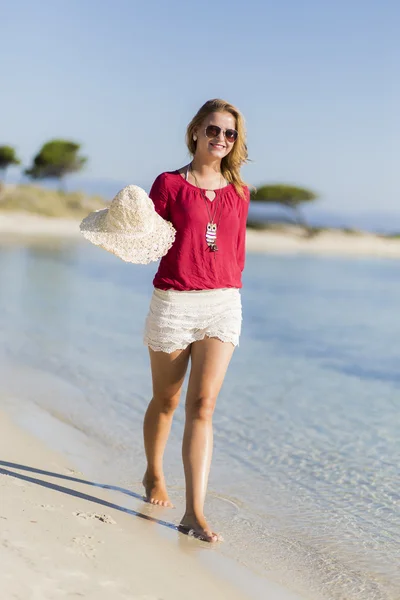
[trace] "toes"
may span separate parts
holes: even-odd
[[[210,543],[215,543],[223,540],[222,536],[214,532],[200,529],[196,529],[192,527],[180,524],[177,529],[182,533],[187,534],[185,535],[191,536],[203,541]]]
[[[156,506],[165,507],[173,507],[172,503],[168,500],[162,500],[155,498],[149,497],[151,498],[147,498],[147,501]]]
[[[209,543],[215,543],[218,541],[216,536],[212,534],[206,533],[207,532],[201,533],[200,532],[194,536],[201,540]]]
[[[203,534],[202,539],[204,539],[209,542],[213,543],[220,542],[224,541],[223,536],[217,533],[210,531],[204,531]]]

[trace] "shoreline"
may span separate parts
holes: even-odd
[[[279,600],[301,600],[299,596],[265,578],[258,577],[248,569],[220,554],[217,548],[177,533],[167,509],[157,509],[144,502],[139,494],[112,485],[111,481],[100,483],[89,476],[95,469],[96,449],[85,435],[75,431],[26,398],[10,382],[3,385],[0,395],[0,483],[1,505],[0,560],[3,566],[0,583],[4,596],[24,600],[35,590],[38,597],[51,599],[61,594],[79,595],[91,600],[125,599],[146,600],[187,600],[190,589],[190,600],[202,600],[207,597],[217,600],[262,600],[267,596]],[[19,381],[23,378],[24,368],[19,366]]]
[[[377,421],[373,406],[358,423],[359,408],[373,393],[390,412],[397,377],[374,344],[383,330],[390,337],[399,289],[395,278],[396,262],[384,261],[249,257],[250,279],[248,310],[256,322],[264,323],[265,307],[260,300],[260,266],[271,270],[270,313],[278,318],[248,332],[248,350],[238,358],[225,398],[221,400],[217,434],[221,452],[215,457],[206,512],[212,524],[225,536],[226,542],[211,550],[190,540],[196,559],[233,584],[241,571],[246,582],[256,576],[277,582],[310,600],[316,597],[317,590],[348,598],[357,597],[356,590],[363,590],[365,598],[396,596],[395,548],[381,531],[397,531],[392,505],[375,487],[373,478],[365,481],[376,499],[370,511],[353,480],[347,464],[358,474],[364,472],[363,456],[369,452],[368,438],[359,461],[352,463],[353,431],[363,432]],[[115,503],[145,513],[145,505],[127,491],[142,493],[143,458],[141,421],[150,389],[147,361],[138,336],[147,302],[148,275],[127,282],[122,264],[94,249],[68,240],[37,236],[38,244],[30,245],[24,236],[15,244],[0,246],[3,281],[0,362],[0,421],[2,395],[17,424],[68,459],[69,467],[85,473],[80,491],[95,496],[98,488],[104,493],[104,484],[121,486]],[[167,477],[176,510],[156,517],[177,523],[184,505],[184,485],[179,444],[184,413],[180,412],[169,448]],[[346,485],[329,488],[330,478],[315,489],[315,478],[325,466],[327,442],[331,446],[338,425],[351,449],[338,459],[338,476]],[[389,286],[390,298],[388,319],[374,320],[377,296],[367,292]],[[163,525],[147,522],[149,533],[168,536],[173,551],[181,536]],[[368,352],[362,353],[363,369],[357,370],[357,351],[350,334],[356,327]],[[393,415],[381,422],[388,443],[383,447],[393,454],[390,440],[395,440]],[[306,400],[299,415],[307,429],[298,429],[292,418],[292,407],[299,397]],[[325,413],[314,401],[323,392],[333,420],[326,422]],[[270,421],[257,424],[264,405],[266,379]],[[379,465],[389,483],[395,464],[390,461]],[[365,514],[374,516],[364,535],[347,536],[362,529]],[[232,422],[231,401],[240,395],[243,399]],[[11,540],[23,540],[29,531],[13,530]],[[354,517],[354,531],[346,528],[348,509]],[[315,330],[328,314],[328,330]],[[46,463],[52,458],[48,452],[43,470],[58,472]],[[228,558],[226,570],[220,568],[220,555]],[[288,273],[292,282],[290,297],[286,298]],[[19,464],[32,465],[40,470],[41,465],[20,460]],[[60,512],[59,517],[69,527],[72,523]],[[21,506],[16,520],[24,516],[25,506]],[[316,455],[307,451],[315,441]],[[376,547],[363,543],[376,538]],[[20,444],[10,441],[8,448],[18,448]],[[301,462],[306,453],[312,463]],[[335,303],[325,302],[334,293]],[[239,581],[237,588],[248,591]],[[381,505],[384,519],[379,518]],[[132,320],[132,304],[136,314]]]
[[[306,237],[301,227],[290,225],[283,225],[262,231],[247,228],[246,251],[253,253],[286,255],[301,254],[321,256],[332,256],[371,257],[400,259],[400,238],[390,238],[367,232],[355,232],[351,233],[333,229],[327,229],[311,237]],[[0,241],[7,243],[20,241],[24,239],[39,240],[43,238],[85,242],[79,231],[80,220],[60,218],[53,218],[25,213],[0,213]]]

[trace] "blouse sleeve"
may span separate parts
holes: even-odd
[[[150,191],[149,196],[153,202],[156,211],[163,219],[168,219],[168,193],[166,185],[165,176],[164,172],[155,179]]]
[[[238,264],[242,272],[244,270],[245,262],[246,231],[247,218],[248,214],[250,199],[250,193],[249,188],[246,188],[245,193],[245,198],[240,198],[241,205],[240,216],[239,229],[237,251]]]

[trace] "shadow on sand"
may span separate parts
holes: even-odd
[[[97,483],[58,473],[43,470],[15,463],[0,460],[0,474],[6,475],[44,487],[55,491],[82,499],[105,507],[114,509],[152,522],[183,533],[178,526],[170,522],[155,518],[137,511],[122,506],[118,504],[101,499],[95,496],[53,483],[22,473],[9,470],[14,469],[38,475],[42,475],[85,485],[119,492],[142,501],[146,502],[144,496],[117,486]]]

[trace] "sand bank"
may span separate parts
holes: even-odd
[[[283,254],[308,254],[332,256],[362,256],[394,258],[400,258],[400,238],[389,238],[366,232],[347,232],[339,230],[327,230],[323,231],[309,238],[301,228],[293,226],[287,226],[278,231],[273,229],[265,231],[247,229],[247,248],[249,252]]]
[[[248,252],[279,254],[306,254],[340,256],[370,256],[394,258],[400,258],[400,238],[386,238],[372,233],[362,232],[347,233],[340,230],[328,230],[322,231],[316,235],[308,237],[302,228],[294,226],[283,226],[278,229],[274,228],[263,231],[248,229],[247,234],[247,248]],[[79,228],[79,221],[61,218],[57,219],[36,215],[21,213],[0,213],[0,240],[9,241],[22,236],[33,238],[46,237],[83,240]]]
[[[0,214],[0,233],[1,237],[20,235],[29,236],[41,236],[64,237],[78,238],[80,236],[79,227],[79,221],[73,219],[53,218],[26,213],[13,213],[5,212]]]

